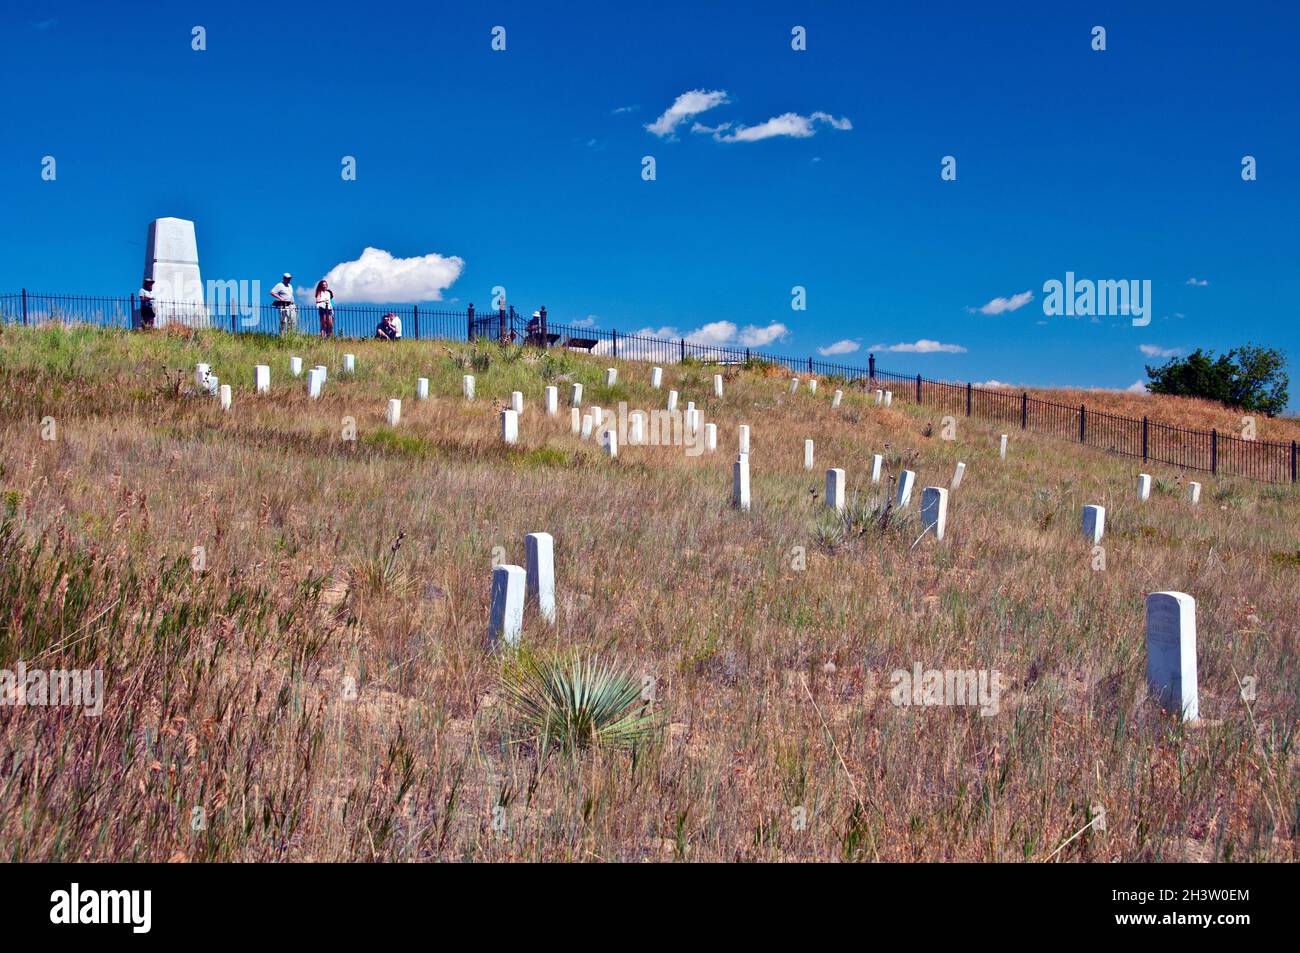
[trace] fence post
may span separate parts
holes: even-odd
[[[474,306],[470,302],[467,307],[467,341],[473,342],[474,338]]]
[[[916,401],[919,406],[922,402],[922,377],[918,372],[916,380]]]
[[[1217,428],[1213,428],[1211,432],[1211,472],[1217,474]]]
[[[968,382],[966,386],[966,416],[970,417],[972,413],[972,385]]]
[[[1145,462],[1148,458],[1148,419],[1145,415],[1142,420],[1142,457]]]
[[[686,357],[686,343],[683,337],[680,342],[681,351],[680,349],[681,359],[684,361]]]
[[[134,293],[131,293],[130,297],[130,310],[127,317],[127,329],[132,330],[134,329],[135,302],[135,297]]]
[[[1027,392],[1022,392],[1022,412],[1021,417],[1022,429],[1027,429]]]
[[[237,333],[236,330],[236,321],[238,309],[239,308],[235,307],[231,309],[230,321],[231,319],[231,331],[232,335]]]
[[[414,338],[418,340],[420,337],[420,330],[419,311],[418,304],[413,306],[413,314]]]
[[[28,322],[27,311],[27,291],[24,287],[22,290],[22,322],[23,326],[26,326]]]
[[[541,306],[539,310],[540,314],[541,336],[542,346],[544,349],[549,347],[547,310],[545,306]]]
[[[869,353],[869,377],[873,382],[875,378],[875,362],[874,353]]]
[[[618,356],[618,337],[617,330],[615,329],[611,331],[612,337],[612,356],[617,359]]]
[[[506,332],[506,323],[507,319],[505,305],[499,307],[499,342],[505,343],[507,339]]]
[[[745,362],[747,366],[751,361],[750,353],[750,349],[747,347],[745,350]]]
[[[1086,406],[1081,403],[1080,410],[1080,415],[1079,438],[1081,443],[1086,442]]]
[[[1291,482],[1297,482],[1297,442],[1293,440],[1291,444],[1291,455],[1290,459],[1291,469]]]

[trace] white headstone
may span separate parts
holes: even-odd
[[[1100,542],[1104,535],[1106,509],[1103,505],[1084,505],[1082,513],[1082,534],[1091,541],[1094,545]]]
[[[321,395],[323,384],[323,378],[320,371],[316,367],[308,371],[307,384],[308,397],[311,399],[318,399]]]
[[[1189,481],[1188,486],[1188,502],[1194,505],[1199,503],[1201,488],[1200,482]]]
[[[417,399],[422,400],[427,400],[429,396],[429,378],[421,377],[417,379]]]
[[[955,490],[960,487],[966,467],[964,462],[958,461],[951,483],[951,489]]]
[[[713,378],[713,384],[714,396],[720,398],[723,396],[723,378],[721,374],[715,374]]]
[[[202,281],[199,267],[194,222],[166,216],[155,220],[148,225],[144,276],[154,279],[155,307],[155,326],[164,326],[171,320],[192,327],[207,326],[208,322],[205,300],[205,287]]]
[[[733,504],[741,509],[748,511],[750,507],[750,493],[749,454],[740,452],[733,467]]]
[[[1184,720],[1190,721],[1199,719],[1196,647],[1196,605],[1193,597],[1180,591],[1151,592],[1146,599],[1147,675],[1149,691],[1168,712],[1180,713]]]
[[[290,371],[293,377],[298,377],[302,374],[303,365],[302,358],[297,356],[292,356],[290,359]]]
[[[1000,459],[1005,460],[1007,451],[1008,439],[1008,435],[1003,433],[1000,437]]]
[[[875,392],[875,403],[880,406],[883,402],[883,390],[877,389]]]
[[[717,451],[717,427],[716,423],[706,423],[704,427],[705,443],[705,450],[709,452]]]
[[[605,385],[607,387],[612,387],[616,384],[618,372],[616,368],[607,368],[606,372]]]
[[[400,423],[401,411],[401,400],[393,398],[388,400],[386,417],[389,427],[396,427]]]
[[[473,375],[464,375],[462,383],[463,395],[465,399],[471,401],[475,399],[475,379]]]
[[[558,387],[554,385],[544,387],[544,397],[545,411],[548,416],[556,416],[558,413]]]
[[[817,392],[818,382],[815,378],[809,381],[808,385],[810,393],[814,394]]]
[[[201,392],[206,392],[208,389],[207,379],[210,373],[210,365],[206,363],[197,363],[195,366],[194,376],[195,388]]]
[[[655,366],[651,370],[651,386],[655,389],[660,389],[662,384],[663,368]]]
[[[931,486],[923,488],[921,512],[922,525],[924,530],[933,531],[937,540],[941,540],[945,537],[946,523],[946,511],[948,499],[948,488]]]
[[[876,485],[881,481],[883,458],[882,454],[874,454],[873,457],[871,473],[871,482]]]
[[[884,396],[884,406],[888,407],[892,405],[892,391],[886,390]]]
[[[838,408],[841,404],[843,393],[842,389],[835,389],[832,402],[832,408]]]
[[[676,410],[678,402],[678,392],[674,390],[670,390],[668,393],[667,404],[667,410],[671,412]]]
[[[594,406],[589,409],[592,419],[594,428],[598,429],[602,426],[604,419],[603,409],[598,406]]]
[[[232,395],[231,386],[227,384],[221,384],[219,391],[220,406],[223,411],[230,411],[232,404]]]
[[[571,410],[571,430],[574,435],[580,433],[581,425],[581,410],[577,407],[573,407]]]
[[[1145,501],[1149,499],[1151,490],[1151,476],[1141,472],[1138,477],[1138,497],[1140,501]]]
[[[896,493],[895,503],[896,509],[905,509],[909,506],[915,479],[915,472],[908,470],[903,470],[899,477]]]
[[[797,390],[800,382],[798,377],[793,377],[790,382],[789,393],[794,394]]]
[[[580,407],[582,403],[583,391],[583,385],[578,382],[573,382],[571,388],[571,398],[570,402],[572,407]]]
[[[513,391],[511,395],[511,407],[518,415],[522,415],[524,408],[524,398],[521,391]]]
[[[345,353],[343,356],[343,369],[344,373],[351,374],[355,373],[355,355],[351,353]]]
[[[270,389],[270,367],[267,365],[256,365],[254,369],[254,384],[256,393],[267,393]]]
[[[512,646],[518,644],[522,628],[527,578],[525,568],[513,565],[502,565],[493,568],[490,607],[489,640],[494,646],[502,642]]]
[[[506,444],[514,444],[518,442],[518,415],[516,411],[512,409],[506,409],[501,412],[502,439]]]
[[[812,470],[814,463],[814,441],[811,439],[805,439],[804,444],[803,466],[807,470]]]
[[[825,505],[837,512],[841,511],[845,504],[845,471],[841,468],[831,468],[826,470],[825,497]]]
[[[610,458],[617,457],[618,449],[617,430],[611,427],[603,431],[603,438],[602,442],[607,453]]]
[[[750,451],[750,429],[749,425],[739,425],[738,430],[738,452],[742,454],[748,454]]]
[[[210,374],[206,377],[207,391],[210,396],[218,396],[220,383],[219,379],[216,375]]]
[[[525,538],[526,564],[526,592],[529,599],[535,602],[542,617],[548,624],[553,624],[556,619],[555,584],[553,546],[553,538],[551,533],[528,533]]]
[[[694,401],[688,401],[686,409],[688,413],[695,410],[695,405]]]
[[[325,365],[316,365],[315,369],[318,371],[321,378],[322,384],[327,381],[327,369]]]
[[[594,424],[592,416],[589,414],[582,415],[581,428],[581,438],[585,440],[589,439],[592,433]]]

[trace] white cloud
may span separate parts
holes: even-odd
[[[1146,381],[1138,380],[1124,390],[1130,393],[1141,394],[1148,394],[1147,383]]]
[[[680,94],[669,108],[652,123],[646,124],[645,128],[653,134],[662,138],[672,137],[679,125],[694,116],[728,102],[726,90],[692,90]]]
[[[731,123],[724,123],[715,127],[707,127],[697,122],[692,128],[693,132],[712,135],[717,142],[754,142],[777,137],[808,138],[816,134],[816,123],[825,123],[838,130],[845,131],[853,128],[848,118],[838,119],[825,112],[817,111],[808,116],[788,112],[753,126],[735,126]]]
[[[1017,310],[1033,299],[1032,289],[1027,291],[1007,297],[996,297],[978,308],[967,308],[972,313],[978,312],[987,315],[996,315]]]
[[[611,115],[616,115],[630,113],[638,110],[639,106],[635,104],[633,105],[617,107],[611,111]]]
[[[595,325],[597,320],[595,315],[589,315],[584,318],[576,319],[568,323],[572,326],[583,328],[591,327]]]
[[[878,344],[872,346],[871,351],[907,353],[966,353],[967,349],[962,346],[954,344],[944,344],[938,341],[926,339],[920,339],[912,343],[901,343],[890,345]]]
[[[773,322],[764,327],[747,326],[740,331],[739,343],[746,347],[763,347],[785,337],[789,331],[785,325],[778,322]]]
[[[820,355],[825,356],[841,355],[855,352],[860,349],[860,343],[847,339],[843,339],[825,347],[818,347],[817,350]]]
[[[999,381],[995,379],[986,381],[973,383],[972,386],[976,388],[992,389],[997,388],[1015,389],[1015,385]]]
[[[1143,344],[1138,346],[1141,353],[1149,357],[1169,358],[1180,356],[1183,352],[1183,348],[1163,348],[1155,345]]]
[[[733,322],[722,320],[706,324],[696,329],[684,332],[674,326],[664,326],[657,328],[642,328],[634,332],[635,336],[646,338],[657,338],[674,344],[684,338],[688,344],[717,347],[736,346],[752,348],[765,346],[785,337],[789,330],[784,324],[774,322],[762,327],[750,325],[739,328]]]
[[[464,260],[458,256],[446,257],[435,253],[409,258],[396,258],[387,251],[367,246],[356,261],[338,263],[324,276],[339,302],[365,302],[391,304],[442,300],[442,293],[457,280],[464,268]],[[314,285],[310,288],[299,288],[299,294],[314,296]]]
[[[1199,279],[1195,277],[1192,277],[1187,280],[1186,284],[1191,286],[1202,287],[1208,286],[1209,282],[1205,279]]]

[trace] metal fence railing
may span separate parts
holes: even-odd
[[[1145,418],[1133,418],[1030,397],[1027,393],[933,380],[878,369],[872,355],[866,368],[770,354],[755,349],[704,344],[685,338],[672,340],[608,330],[550,323],[545,307],[526,319],[512,307],[476,312],[472,304],[462,311],[339,305],[333,309],[333,336],[348,338],[372,337],[385,313],[399,316],[402,338],[506,342],[528,346],[570,348],[621,359],[670,363],[693,360],[703,363],[743,365],[756,362],[785,367],[794,375],[805,374],[862,386],[889,388],[898,396],[964,416],[976,416],[1087,445],[1111,453],[1181,468],[1266,482],[1297,482],[1297,442],[1257,440],[1225,433],[1181,428]],[[0,294],[0,323],[36,325],[52,322],[79,323],[133,329],[142,327],[141,305],[135,296],[116,297],[31,294]],[[232,301],[224,305],[159,303],[154,306],[156,327],[177,324],[243,333],[280,334],[283,314],[273,304],[241,306]],[[316,307],[298,304],[292,325],[299,332],[318,336],[322,330]]]

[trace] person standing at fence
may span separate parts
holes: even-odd
[[[332,338],[334,331],[333,291],[329,289],[327,280],[321,278],[316,287],[315,294],[318,311],[321,337],[325,339]]]
[[[541,316],[540,311],[534,311],[532,316],[527,325],[525,343],[529,345],[538,346],[543,346],[542,333]]]
[[[279,332],[282,336],[295,331],[296,327],[297,312],[292,285],[292,274],[285,271],[281,282],[272,287],[270,293],[273,299],[273,303],[279,314]]]
[[[389,315],[394,332],[394,340],[401,339],[402,335],[402,324],[400,316],[394,312],[390,312]]]
[[[156,317],[154,287],[154,278],[145,277],[143,281],[143,287],[139,290],[141,329],[150,330],[154,328]]]

